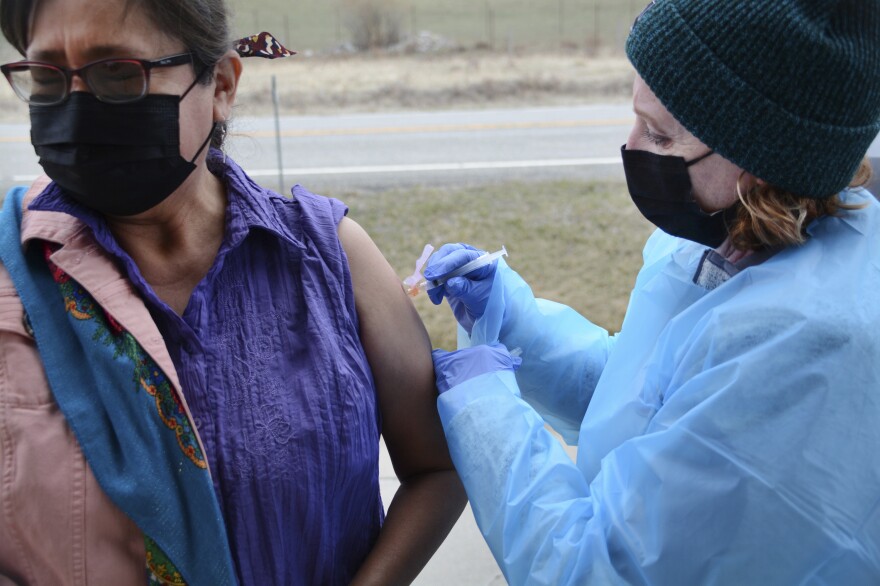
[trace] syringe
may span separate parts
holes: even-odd
[[[441,286],[450,279],[465,275],[479,268],[487,265],[493,262],[502,256],[507,256],[506,248],[502,245],[501,249],[495,252],[490,253],[486,253],[448,273],[439,279],[424,281],[420,283],[427,292]]]

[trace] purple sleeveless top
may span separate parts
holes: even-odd
[[[99,244],[116,257],[143,298],[164,337],[206,450],[241,584],[348,584],[377,538],[384,517],[377,476],[380,424],[372,375],[362,347],[346,255],[337,237],[337,225],[348,209],[337,200],[317,196],[296,185],[291,201],[258,186],[234,163],[212,152],[208,167],[228,185],[226,234],[212,269],[196,288],[182,318],[156,297],[128,255],[118,245],[101,217],[71,201],[56,187],[43,194],[30,207],[73,214],[91,227]]]

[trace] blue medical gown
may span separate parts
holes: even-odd
[[[692,282],[705,247],[657,232],[650,238],[620,334],[612,337],[566,307],[535,299],[513,270],[498,271],[511,294],[500,341],[524,351],[521,371],[484,374],[442,394],[438,405],[453,459],[463,480],[479,527],[510,584],[733,584],[880,584],[880,206],[865,190],[842,194],[849,203],[865,203],[867,208],[813,222],[807,244],[783,250],[761,264],[743,270],[710,292]],[[576,466],[545,427],[543,415],[579,448]]]

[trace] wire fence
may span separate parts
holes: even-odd
[[[426,34],[445,41],[445,45],[467,49],[520,50],[580,49],[622,54],[625,40],[634,19],[648,0],[265,0],[257,4],[246,0],[231,0],[233,11],[233,35],[242,36],[267,30],[282,40],[285,45],[300,52],[310,51],[324,53],[350,49],[354,29],[358,24],[352,10],[364,2],[376,4],[387,10],[402,40],[417,38]],[[0,61],[18,59],[18,54],[0,37]]]
[[[352,40],[353,27],[358,26],[352,8],[365,1],[380,4],[392,15],[401,38],[413,38],[425,33],[441,37],[453,45],[466,48],[545,50],[579,48],[622,53],[624,42],[635,17],[642,9],[646,0],[434,0],[300,0],[272,6],[241,3],[236,12],[235,27],[242,36],[265,30],[272,32],[287,45],[300,51],[326,52],[343,47]]]

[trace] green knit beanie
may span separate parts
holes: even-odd
[[[660,101],[685,128],[722,156],[764,181],[799,195],[820,198],[836,194],[850,183],[865,153],[880,130],[880,0],[655,0],[636,22],[625,45],[630,61]]]

